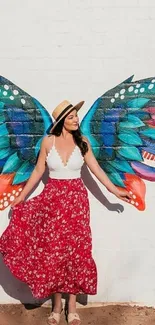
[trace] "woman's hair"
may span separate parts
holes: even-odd
[[[77,130],[71,132],[73,136],[74,141],[81,151],[82,155],[84,156],[88,150],[88,146],[86,142],[82,139],[82,135],[79,127]],[[49,136],[53,135],[58,136],[60,136],[61,135],[64,123],[64,121],[67,115],[66,116],[59,121],[59,122],[55,127],[51,133],[49,133]]]

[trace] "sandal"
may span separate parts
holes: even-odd
[[[72,324],[76,325],[80,325],[81,323],[81,321],[79,315],[76,313],[69,313],[68,316],[68,324],[70,325],[74,325]],[[73,321],[78,321],[76,323]]]
[[[63,311],[63,307],[60,313],[57,313],[53,311],[51,313],[47,320],[47,323],[50,325],[55,324],[55,325],[59,324],[62,311]]]

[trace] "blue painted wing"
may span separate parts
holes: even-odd
[[[151,181],[155,181],[155,78],[149,78],[132,82],[133,76],[132,76],[114,88],[110,90],[96,100],[84,118],[81,123],[81,129],[84,135],[86,135],[92,145],[93,151],[100,165],[106,172],[113,183],[118,186],[122,187],[126,187],[126,179],[127,175],[133,175],[133,180],[137,175],[141,178],[146,179]]]
[[[10,81],[1,76],[0,79],[0,177],[1,181],[0,188],[0,196],[2,191],[6,194],[10,195],[4,185],[6,179],[9,179],[9,185],[19,185],[28,180],[36,164],[41,142],[48,130],[48,128],[52,126],[52,120],[49,114],[41,104],[34,98],[15,85]],[[0,204],[0,209],[2,209],[3,201],[1,197]]]

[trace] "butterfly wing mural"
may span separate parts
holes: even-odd
[[[111,180],[119,189],[125,188],[132,194],[131,204],[141,211],[145,209],[145,200],[146,186],[144,180],[155,181],[155,78],[149,78],[132,82],[133,76],[107,92],[96,100],[83,119],[81,123],[81,130],[88,138],[92,146],[93,151],[98,162]]]
[[[41,142],[47,131],[53,124],[52,120],[49,114],[41,104],[34,98],[18,87],[10,81],[1,76],[0,79],[0,210],[4,210],[20,193],[25,185],[26,182],[29,178],[36,164]]]
[[[97,99],[83,119],[80,126],[83,133],[89,140],[96,158],[99,164],[107,174],[113,183],[120,188],[126,188],[132,195],[131,204],[140,210],[145,210],[145,200],[146,186],[144,180],[155,181],[155,78],[149,78],[132,82],[133,76],[132,76]],[[20,193],[28,180],[36,164],[40,148],[41,141],[53,124],[51,117],[44,107],[34,98],[8,80],[0,76],[0,210],[4,210]]]

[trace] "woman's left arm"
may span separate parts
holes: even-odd
[[[91,171],[104,186],[111,192],[119,198],[127,202],[131,199],[131,196],[127,190],[122,188],[120,191],[111,181],[103,170],[99,165],[92,151],[91,146],[87,138],[85,137],[83,137],[83,139],[86,143],[87,142],[88,147],[88,151],[86,153],[84,157],[84,159],[87,165]]]

